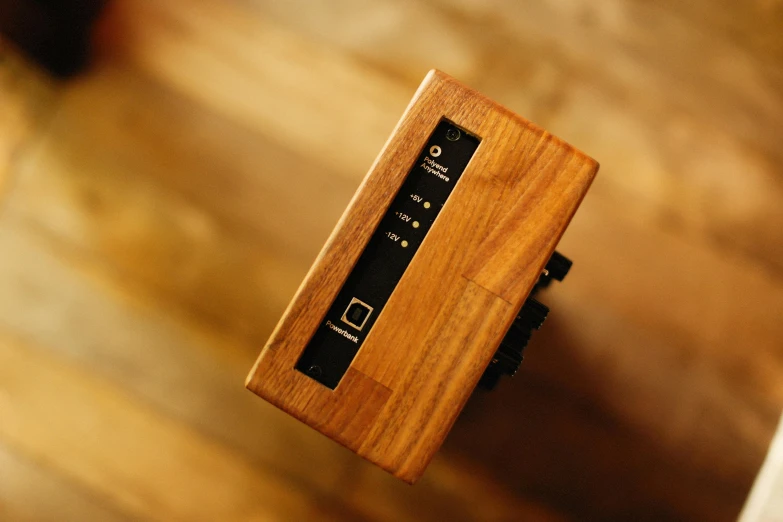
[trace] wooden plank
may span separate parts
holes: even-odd
[[[498,522],[505,521],[530,520],[545,522],[557,522],[569,520],[561,507],[553,506],[544,499],[536,498],[535,492],[509,491],[503,483],[496,480],[498,468],[490,469],[480,463],[474,462],[452,453],[447,458],[442,454],[437,455],[425,475],[413,488],[398,489],[399,481],[378,469],[367,468],[357,469],[355,474],[356,482],[343,493],[346,499],[359,513],[370,519],[386,522],[394,522],[402,520],[433,520]]]
[[[278,26],[297,34],[300,39],[313,40],[339,50],[343,55],[354,56],[360,62],[385,72],[391,77],[401,78],[411,86],[417,85],[426,72],[433,68],[441,70],[470,85],[480,81],[489,57],[500,50],[495,38],[490,38],[465,17],[463,11],[469,10],[464,2],[450,4],[448,9],[443,9],[435,2],[396,2],[392,0],[342,0],[338,9],[326,4],[313,4],[304,0],[294,0],[282,3],[271,0],[258,0],[251,5],[253,15],[272,21]],[[406,35],[400,39],[401,30]]]
[[[274,518],[310,519],[317,515],[322,519],[340,520],[318,504],[317,500],[265,470],[248,464],[243,455],[214,441],[188,426],[163,415],[111,384],[39,350],[4,337],[0,341],[0,371],[3,396],[0,440],[50,463],[56,469],[132,513],[149,519],[188,520],[254,520]]]
[[[747,79],[730,82],[723,90],[706,89],[701,84],[723,80],[698,55],[679,52],[683,48],[720,48],[724,54],[732,54],[731,48],[719,41],[719,36],[690,31],[676,17],[654,7],[632,3],[623,8],[628,10],[628,26],[614,27],[611,31],[584,26],[579,11],[548,4],[524,12],[505,3],[500,17],[495,9],[478,4],[462,7],[465,16],[446,16],[450,33],[461,34],[484,54],[492,53],[491,69],[472,70],[464,75],[483,91],[595,155],[607,159],[603,182],[617,183],[640,200],[633,211],[688,234],[707,234],[722,244],[781,269],[783,211],[775,204],[783,195],[774,175],[783,165],[775,137],[782,133],[783,101],[774,86],[774,75],[756,79],[766,69],[755,64],[754,55],[741,51],[735,63],[746,64],[748,74],[730,76]],[[365,80],[369,85],[378,81],[379,75],[342,58],[341,67],[351,73],[340,76],[342,84],[331,73],[313,77],[315,69],[305,56],[290,55],[287,72],[317,83],[319,90],[332,93],[336,88],[351,91],[352,101],[340,106],[341,118],[352,117],[364,123],[370,114],[365,105],[377,103],[391,113],[390,101],[361,98]],[[180,66],[191,52],[205,55],[218,52],[217,45],[192,35],[193,51],[181,51],[174,43],[181,36],[170,28],[154,29],[149,23],[135,33],[139,42],[150,40],[150,47],[170,46],[172,53],[184,53],[153,68],[151,62],[159,55],[135,54],[136,61],[178,89],[207,90],[203,82],[192,80],[190,88]],[[323,161],[324,137],[318,145],[305,116],[296,127],[293,120],[286,120],[286,132],[276,123],[282,116],[253,113],[256,127],[268,129],[295,150],[299,147]],[[339,157],[332,163],[336,171],[359,177],[385,135],[378,123],[350,137],[351,151],[366,152],[364,163]],[[325,17],[337,28],[316,33],[333,45],[369,60],[363,52],[379,41],[339,29],[341,22],[332,14]],[[261,14],[275,17],[302,32],[315,28],[317,17],[301,17],[302,8],[260,6]],[[255,73],[263,74],[259,62],[243,62],[232,67],[232,75],[249,92]],[[406,21],[431,8],[381,4]],[[633,26],[634,21],[654,17],[658,30],[671,36],[664,45],[646,28]],[[307,48],[309,36],[301,36],[276,29],[275,34],[290,43],[290,48]],[[227,61],[206,64],[201,57],[199,73],[220,77]],[[605,27],[612,22],[613,9],[596,5],[589,10]],[[145,12],[117,10],[116,23],[143,21]],[[234,115],[213,91],[191,94],[200,98],[209,97],[219,112]],[[395,75],[408,77],[423,72],[408,60],[394,69]],[[302,99],[306,96],[290,89],[269,94],[278,106],[287,97]],[[271,55],[277,53],[276,40],[256,41],[243,47],[258,49],[268,45]],[[225,17],[227,25],[236,7],[226,4],[211,15]],[[569,28],[556,34],[542,33],[553,19]],[[448,46],[436,46],[428,63],[450,53]],[[496,23],[501,30],[493,29],[498,43],[485,41],[489,23]],[[645,61],[632,60],[628,51],[642,45]],[[198,21],[180,20],[184,15],[169,14],[186,28]],[[540,48],[542,52],[533,57],[515,49]],[[321,45],[306,56],[327,58]],[[327,110],[341,98],[324,97]],[[376,57],[384,56],[382,44],[374,51],[365,51]],[[244,23],[261,27],[266,21],[256,18]],[[669,84],[671,77],[681,78],[685,85]],[[687,72],[695,69],[701,72],[691,80]],[[365,8],[352,4],[352,11],[362,13]],[[629,98],[626,103],[616,104],[618,97]],[[557,52],[541,41],[555,43]],[[299,114],[285,106],[286,115]],[[394,119],[389,114],[387,130]],[[572,70],[567,76],[557,71]]]
[[[783,369],[779,341],[783,336],[779,313],[783,308],[783,279],[765,267],[751,264],[745,258],[712,249],[707,241],[702,242],[665,231],[651,229],[645,220],[616,220],[615,213],[622,214],[636,202],[597,185],[580,210],[562,244],[562,248],[580,260],[568,281],[553,297],[571,295],[576,299],[595,299],[609,306],[635,325],[677,345],[679,354],[691,352],[694,361],[703,361],[736,378],[735,385],[744,388],[744,394],[773,402],[783,400],[783,387],[777,377]],[[600,235],[601,249],[594,247]],[[601,234],[610,227],[613,234]]]
[[[752,56],[753,60],[761,65],[776,66],[783,62],[783,41],[779,29],[783,20],[783,13],[778,2],[752,2],[739,6],[730,0],[721,0],[714,2],[707,1],[683,3],[669,0],[665,0],[659,4],[662,10],[670,11],[679,19],[695,28],[699,36],[718,39],[726,39],[724,35],[731,35],[730,44],[735,46],[744,54]]]
[[[244,452],[252,462],[259,463],[314,491],[328,491],[340,478],[339,474],[349,453],[312,430],[303,430],[297,421],[283,415],[245,391],[241,383],[255,356],[254,350],[233,339],[177,317],[166,304],[135,297],[132,283],[72,248],[48,241],[31,228],[6,217],[0,227],[0,251],[12,254],[0,256],[0,327],[66,358],[73,360],[157,407],[169,417],[186,421],[205,433]],[[310,473],[314,467],[333,471],[321,474]]]
[[[502,103],[605,162],[601,183],[617,184],[639,200],[632,212],[688,234],[710,236],[722,248],[729,247],[783,271],[783,211],[777,203],[783,196],[776,174],[783,168],[778,136],[783,134],[783,79],[779,49],[783,49],[780,9],[730,4],[625,2],[621,4],[541,2],[522,8],[516,2],[391,2],[344,2],[344,10],[310,6],[303,2],[254,2],[260,16],[272,17],[304,40],[316,35],[319,40],[411,82],[432,66],[442,67]],[[391,53],[389,37],[404,26],[408,37],[396,40]],[[761,43],[743,45],[748,38]]]
[[[15,167],[20,182],[9,211],[39,224],[67,243],[84,248],[140,282],[139,287],[229,332],[257,343],[263,342],[304,275],[320,241],[326,237],[355,186],[281,149],[264,137],[231,124],[179,98],[126,66],[105,66],[65,89],[59,110],[42,142]]]
[[[216,217],[225,233],[259,236],[271,248],[280,249],[280,255],[311,258],[317,253],[317,246],[329,233],[333,223],[322,223],[326,218],[336,221],[358,184],[358,180],[344,179],[317,158],[302,154],[298,147],[290,151],[277,136],[264,134],[185,98],[131,65],[120,60],[100,62],[89,74],[63,88],[62,105],[39,155],[59,167],[55,174],[68,180],[76,175],[65,169],[100,170],[98,179],[143,177],[142,185],[172,191]],[[94,139],[101,136],[101,146],[96,148]]]
[[[366,520],[386,520],[399,513],[397,520],[421,520],[423,513],[442,511],[455,502],[454,494],[442,482],[430,481],[417,487],[422,497],[432,499],[420,505],[404,504],[394,511],[392,498],[405,499],[408,486],[389,476],[381,491],[374,492],[371,486],[364,497],[344,497],[345,486],[372,466],[333,442],[243,390],[242,381],[255,356],[255,349],[171,315],[167,304],[134,297],[134,282],[116,274],[82,252],[40,235],[40,230],[5,216],[0,227],[0,251],[14,254],[0,257],[0,330],[10,331],[60,358],[73,361],[94,379],[111,381],[113,388],[142,399],[159,416],[189,426],[223,444],[258,469],[266,470],[286,481],[287,487],[315,497],[324,510],[340,512],[340,520],[352,520],[355,515]],[[366,505],[368,497],[390,508],[383,517]],[[13,365],[7,370],[22,371]]]
[[[129,515],[108,504],[104,499],[96,496],[79,485],[55,472],[44,463],[33,461],[10,447],[0,443],[0,519],[19,522],[57,522],[68,520],[119,522],[133,520]],[[8,397],[3,397],[0,401],[7,401]]]
[[[494,60],[482,60],[488,69],[466,72],[466,78],[481,90],[606,161],[604,181],[619,184],[640,200],[633,212],[692,234],[702,234],[781,270],[783,215],[777,202],[783,195],[774,175],[783,164],[776,137],[782,133],[783,100],[780,96],[779,65],[760,66],[751,51],[734,49],[717,34],[692,31],[673,14],[645,3],[623,4],[625,25],[617,25],[614,7],[594,5],[582,11],[546,2],[526,11],[509,4],[468,4],[447,19],[450,34],[457,32]],[[280,123],[284,116],[248,110],[240,116],[225,107],[237,101],[226,101],[178,64],[190,62],[190,53],[200,53],[198,73],[222,78],[231,62],[232,93],[250,92],[255,75],[268,72],[265,58],[240,63],[204,57],[229,52],[200,37],[206,31],[190,30],[192,51],[182,51],[176,26],[193,28],[198,20],[181,20],[184,15],[171,14],[175,21],[168,28],[135,29],[139,53],[128,49],[140,65],[180,89],[245,122],[249,118],[295,148],[303,144],[319,158],[323,158],[324,141],[313,134],[305,116]],[[371,114],[366,104],[392,108],[388,99],[404,99],[402,94],[382,100],[362,96],[364,83],[375,85],[381,77],[342,57],[339,62],[344,75],[321,73],[308,57],[327,59],[324,48],[276,27],[274,39],[240,46],[257,49],[269,46],[271,54],[278,54],[276,44],[286,40],[290,49],[309,48],[306,56],[290,55],[286,76],[304,77],[328,94],[340,89],[351,92],[352,101],[340,102],[342,95],[324,97],[326,109],[341,102],[339,120],[352,117],[364,123]],[[330,156],[335,170],[359,176],[384,137],[379,121],[350,137],[351,150],[366,155],[364,162]],[[384,33],[369,21],[370,32],[354,35],[330,15],[336,29],[318,32],[321,38],[362,58],[375,43],[383,49],[382,42],[364,36]],[[266,6],[260,11],[302,31],[313,29],[315,17],[301,17],[302,9]],[[301,114],[289,106],[307,97],[293,88],[267,94],[281,109],[287,96],[293,97],[285,108],[286,115]],[[402,20],[413,20],[422,8],[405,4],[383,5]],[[146,14],[129,5],[128,11],[117,10],[116,24],[140,22]],[[416,76],[422,72],[407,60],[394,69],[395,76]],[[225,18],[227,27],[237,7],[226,3],[211,15]],[[682,49],[719,49],[714,61],[701,59],[702,53],[682,53]],[[175,55],[163,63],[157,61],[161,46]],[[583,12],[601,22],[593,27],[584,23]],[[737,64],[738,73],[726,72],[721,63]],[[436,46],[434,64],[448,46]],[[541,31],[553,24],[564,29],[555,33]],[[255,18],[243,24],[261,26],[266,22]],[[534,57],[521,51],[530,48],[541,50]],[[652,18],[655,31],[640,23]],[[386,129],[394,120],[388,110]],[[489,31],[495,35],[489,43],[484,37]]]
[[[288,2],[255,1],[253,9],[306,38],[312,35],[334,47],[414,82],[425,70],[437,66],[508,104],[512,108],[551,129],[548,122],[539,120],[537,115],[555,110],[571,87],[598,86],[605,89],[646,93],[644,97],[626,99],[623,109],[640,110],[653,99],[670,105],[688,99],[684,106],[697,104],[699,114],[728,131],[738,131],[737,122],[754,129],[754,135],[776,151],[774,137],[766,128],[779,129],[782,105],[775,87],[781,80],[773,72],[779,68],[783,40],[778,29],[783,17],[779,9],[751,5],[740,8],[730,2],[655,3],[632,1],[619,5],[609,4],[543,2],[522,8],[516,2],[410,2],[402,4],[387,0],[342,2],[343,10],[310,5],[304,0]],[[389,47],[391,35],[405,26],[408,39],[395,39],[393,52]],[[764,41],[766,45],[738,45],[737,36]],[[717,88],[705,93],[701,86],[710,82]],[[728,114],[748,111],[743,118],[730,118]],[[730,27],[735,38],[724,38]],[[732,62],[729,66],[722,61],[730,56]],[[761,117],[748,119],[749,112]],[[707,57],[701,50],[712,49]],[[719,97],[724,103],[712,103]],[[540,104],[530,104],[537,97]]]
[[[361,178],[407,103],[412,85],[404,86],[324,46],[298,38],[257,16],[250,16],[241,5],[230,3],[216,3],[203,0],[152,4],[138,0],[124,0],[111,5],[104,24],[105,44],[115,56],[126,57],[185,96],[248,127],[280,140],[296,150],[306,150],[322,164],[355,180]],[[119,33],[126,35],[122,40],[111,37]]]

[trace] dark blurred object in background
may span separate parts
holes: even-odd
[[[53,74],[63,77],[70,76],[80,71],[86,64],[89,57],[90,29],[107,0],[0,0],[0,34],[14,43],[33,59]]]

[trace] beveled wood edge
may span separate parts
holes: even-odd
[[[408,169],[400,168],[392,173],[385,154],[391,149],[401,147],[402,143],[398,136],[406,127],[427,127],[425,132],[417,131],[423,144],[432,131],[428,125],[423,125],[411,115],[423,112],[417,106],[422,97],[436,94],[441,89],[452,88],[460,91],[460,100],[464,96],[474,98],[470,102],[480,101],[475,110],[497,111],[540,136],[542,140],[550,140],[570,154],[592,165],[592,177],[598,169],[598,163],[574,147],[534,124],[439,71],[433,69],[427,75],[362,181],[343,214],[321,250],[263,349],[246,380],[246,387],[280,408],[351,449],[405,481],[413,484],[423,472],[459,413],[459,409],[455,410],[454,417],[430,453],[426,453],[418,466],[408,465],[407,469],[396,469],[358,452],[363,438],[346,440],[333,430],[328,429],[305,411],[310,404],[346,391],[353,379],[342,381],[334,391],[295,371],[294,366],[307,342],[300,342],[296,350],[289,350],[285,358],[290,359],[288,367],[275,377],[299,383],[298,393],[308,390],[309,398],[302,407],[294,408],[295,399],[278,388],[265,386],[262,376],[262,362],[274,354],[280,355],[278,347],[286,341],[282,331],[296,331],[296,324],[314,297],[325,303],[320,310],[325,313],[361,254],[362,248],[352,254],[349,267],[344,257],[340,261],[343,268],[340,284],[335,284],[333,274],[328,273],[329,257],[335,257],[336,246],[344,244],[344,239],[354,227],[350,226],[356,215],[362,216],[361,205],[376,199],[377,192],[371,192],[373,183],[386,185],[382,207],[374,206],[373,220],[366,220],[353,238],[355,242],[364,244],[373,233],[403,182]],[[470,130],[472,126],[464,124],[464,118],[454,117],[454,101],[444,105],[442,115],[431,120],[433,128],[443,117]],[[485,291],[509,305],[516,306],[475,278],[462,276]],[[552,251],[586,192],[587,186],[551,246]],[[313,292],[324,283],[324,276],[332,286],[329,295],[314,296]],[[354,369],[353,371],[386,390],[388,398],[394,391],[366,374]],[[311,338],[321,321],[321,317],[313,322],[306,338]],[[506,318],[507,326],[514,320],[515,313]],[[489,363],[493,354],[489,354],[484,362]],[[385,402],[378,405],[378,414]],[[382,168],[381,161],[387,161]],[[534,280],[527,292],[532,289]],[[464,401],[470,396],[467,392]]]

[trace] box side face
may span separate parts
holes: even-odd
[[[440,72],[429,74],[297,293],[260,357],[247,385],[251,390],[406,481],[415,482],[438,449],[548,260],[595,175],[597,164],[582,153]],[[481,138],[480,145],[360,349],[348,373],[333,392],[292,368],[335,297],[433,129],[443,117]]]

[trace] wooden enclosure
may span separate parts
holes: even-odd
[[[416,482],[435,454],[542,272],[595,175],[599,165],[589,157],[540,128],[440,72],[432,70],[421,85],[262,352],[248,380],[247,388],[407,482]],[[402,184],[436,124],[444,118],[480,137],[482,141],[435,223],[339,386],[333,391],[293,368]]]

